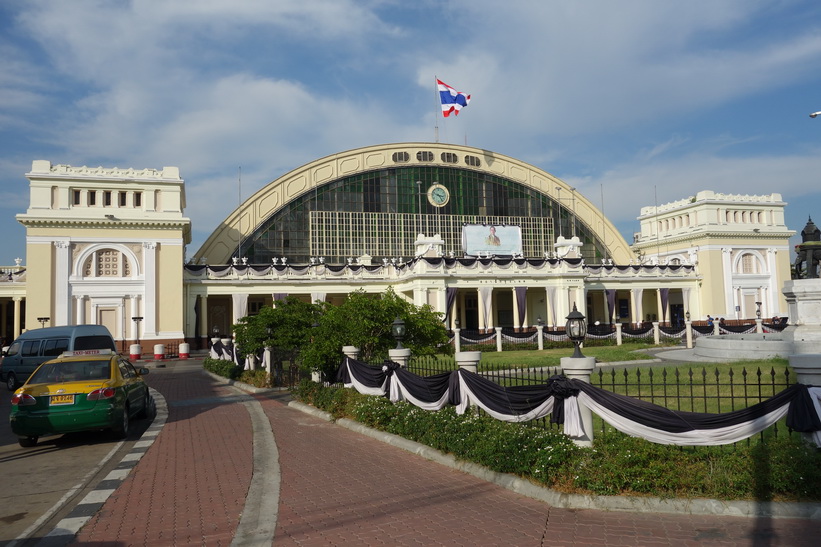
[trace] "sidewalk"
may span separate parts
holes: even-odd
[[[153,369],[148,382],[165,397],[169,409],[168,422],[136,466],[74,539],[77,545],[245,545],[271,544],[282,545],[663,545],[815,545],[821,530],[821,522],[812,520],[650,514],[557,508],[310,415],[289,407],[282,396],[246,395],[201,373],[199,361],[170,362],[167,369]],[[252,450],[267,437],[275,441],[273,449],[261,447],[255,451],[273,455],[262,463]],[[268,418],[267,429],[255,424],[255,411]],[[270,481],[258,488],[259,480]]]

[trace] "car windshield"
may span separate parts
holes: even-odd
[[[97,361],[75,361],[48,363],[43,364],[30,378],[29,383],[54,383],[78,381],[91,380],[106,380],[110,378],[110,366],[109,361],[95,360]]]

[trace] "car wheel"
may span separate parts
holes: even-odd
[[[38,437],[34,436],[29,436],[27,437],[22,437],[18,439],[18,441],[21,447],[35,447],[38,441]]]
[[[6,384],[7,388],[10,392],[15,390],[17,386],[16,377],[14,373],[10,371],[7,375],[6,380]]]
[[[123,416],[121,422],[117,427],[113,428],[113,431],[116,437],[120,439],[123,439],[127,437],[129,431],[130,421],[130,408],[126,404],[123,411]]]

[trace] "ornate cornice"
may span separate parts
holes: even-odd
[[[90,167],[86,166],[76,167],[62,164],[54,165],[44,160],[33,161],[32,170],[25,175],[30,178],[80,178],[114,180],[139,180],[143,181],[150,180],[165,182],[182,182],[178,167],[165,167],[161,169],[146,168],[142,169],[110,167]]]
[[[632,249],[642,249],[651,248],[660,245],[666,245],[682,243],[695,243],[699,240],[706,239],[716,239],[727,238],[731,239],[760,240],[780,239],[789,240],[796,232],[792,230],[772,232],[730,231],[725,232],[721,231],[696,231],[672,237],[665,237],[632,244]]]

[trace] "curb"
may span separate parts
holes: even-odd
[[[203,368],[202,371],[214,379],[228,384],[249,393],[258,394],[264,394],[288,391],[288,388],[283,387],[271,388],[260,388],[238,381],[226,378],[217,374],[211,372]]]
[[[690,499],[624,496],[600,496],[564,493],[543,487],[515,475],[496,472],[475,463],[463,461],[425,445],[388,433],[370,428],[352,420],[343,418],[335,421],[331,414],[297,401],[290,401],[288,406],[300,411],[415,454],[434,462],[469,474],[525,496],[542,501],[559,508],[668,514],[682,514],[718,516],[792,518],[821,520],[821,503],[771,502],[727,501],[702,498]]]
[[[157,438],[168,420],[168,407],[165,399],[157,390],[148,387],[155,405],[155,416],[148,428],[135,443],[132,449],[124,455],[119,464],[90,491],[66,517],[60,520],[51,531],[42,538],[38,546],[63,545],[70,543],[83,526],[99,511],[110,496],[123,482]],[[33,525],[9,545],[15,545],[28,539],[30,534],[36,530],[39,524],[58,511],[67,500],[63,498]],[[110,456],[101,461],[93,472],[97,471],[109,461]],[[122,443],[118,443],[110,454],[114,454]],[[74,488],[74,492],[84,487],[82,483]]]

